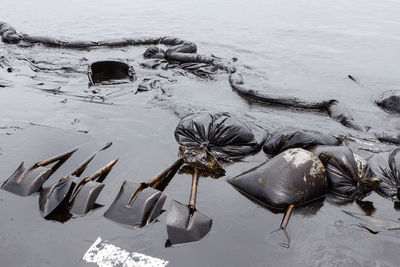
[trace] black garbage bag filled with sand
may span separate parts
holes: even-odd
[[[370,193],[379,184],[379,180],[372,176],[367,161],[362,158],[357,154],[353,153],[351,149],[345,146],[319,146],[314,149],[314,154],[321,160],[324,165],[330,191],[339,195],[357,199],[361,199]]]
[[[218,159],[225,160],[244,156],[259,151],[263,142],[267,137],[268,133],[264,130],[255,125],[226,113],[219,113],[215,114],[205,113],[190,115],[182,119],[179,123],[175,131],[175,137],[177,141],[181,146],[189,148],[202,148],[206,149]]]
[[[284,151],[266,162],[235,177],[228,180],[228,182],[245,195],[269,207],[280,210],[285,209],[291,205],[295,206],[304,204],[325,196],[328,189],[328,185],[323,165],[321,161],[310,152],[300,148],[295,148]]]
[[[377,154],[374,155],[367,160],[369,164],[373,175],[380,179],[381,181],[379,186],[376,190],[378,193],[395,201],[400,202],[400,147],[391,151]]]

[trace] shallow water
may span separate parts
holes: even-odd
[[[400,1],[251,1],[243,2],[221,1],[199,1],[191,3],[184,1],[101,1],[21,1],[1,0],[0,17],[21,32],[70,39],[98,40],[134,36],[175,36],[196,42],[199,53],[212,54],[228,59],[237,57],[239,69],[244,69],[246,82],[274,94],[295,96],[307,99],[322,99],[335,98],[346,104],[361,124],[371,126],[371,133],[358,133],[345,127],[322,114],[251,105],[232,92],[225,73],[219,73],[213,81],[167,73],[177,81],[167,83],[167,93],[158,90],[137,94],[132,93],[144,77],[165,73],[161,70],[147,70],[139,67],[145,47],[133,47],[113,49],[71,50],[38,47],[23,48],[0,43],[0,51],[9,57],[14,70],[11,74],[0,68],[0,82],[5,81],[11,86],[0,88],[0,177],[7,178],[22,160],[33,162],[78,145],[83,147],[45,183],[52,184],[98,147],[111,140],[114,144],[109,151],[98,155],[85,173],[89,173],[117,156],[120,160],[109,176],[98,202],[106,206],[110,205],[124,179],[140,182],[151,177],[176,159],[178,146],[172,134],[181,116],[198,110],[231,112],[269,129],[285,126],[297,126],[339,135],[349,133],[370,139],[375,131],[400,131],[400,118],[386,113],[373,104],[382,91],[399,89],[400,50],[399,23]],[[221,179],[202,178],[199,183],[198,210],[214,219],[211,232],[199,242],[166,248],[165,212],[157,222],[139,230],[125,228],[104,218],[105,207],[96,210],[84,217],[73,219],[63,224],[42,219],[38,213],[38,196],[22,198],[0,190],[0,226],[0,258],[3,266],[85,266],[81,256],[99,236],[125,249],[168,260],[171,266],[305,266],[398,266],[400,257],[396,250],[400,242],[398,231],[386,231],[374,235],[356,226],[359,222],[340,210],[363,212],[357,203],[338,206],[330,199],[297,210],[288,227],[293,242],[288,250],[266,242],[268,234],[279,226],[281,216],[251,202],[226,183],[226,179],[265,161],[265,155],[261,152],[227,167],[227,175]],[[135,65],[139,81],[124,86],[102,88],[104,93],[109,93],[108,105],[89,103],[82,96],[91,95],[86,74],[89,62],[107,59],[119,59]],[[168,197],[165,209],[171,200],[188,201],[191,178],[186,175],[177,175],[166,190]],[[365,200],[374,202],[374,215],[397,220],[400,215],[391,202],[371,193]],[[73,71],[47,71],[33,72],[25,58],[44,63],[40,66],[55,68],[70,66]],[[59,89],[69,94],[52,94],[41,89]],[[348,74],[357,77],[360,85],[348,79]],[[355,148],[363,145],[352,143]]]

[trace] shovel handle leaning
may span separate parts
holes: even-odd
[[[119,160],[117,159],[115,160],[113,160],[90,176],[85,178],[78,183],[74,188],[70,198],[69,202],[72,202],[75,198],[76,196],[85,184],[89,182],[94,180],[104,174],[110,171],[113,166]]]
[[[178,170],[180,167],[184,162],[183,158],[180,158],[177,160],[170,166],[166,169],[160,172],[152,178],[147,182],[148,186],[152,187],[153,188],[157,188],[157,186],[161,183],[160,178],[161,177],[165,175],[168,172],[174,169]]]
[[[70,202],[74,201],[73,200],[84,185],[90,181],[92,181],[104,174],[110,171],[113,166],[115,165],[118,160],[118,159],[110,161],[107,165],[106,165],[100,169],[90,176],[85,178],[78,183],[74,188],[72,194],[70,198]]]
[[[192,182],[190,198],[189,207],[193,210],[195,210],[197,194],[198,176],[198,172],[199,172],[197,168],[194,168],[194,172],[192,178]]]
[[[85,182],[93,181],[94,180],[102,175],[107,172],[110,171],[113,166],[117,163],[118,159],[110,161],[107,165],[106,165],[100,169],[90,176],[84,179]]]
[[[36,166],[34,167],[45,166],[59,160],[64,159],[70,156],[76,151],[80,148],[79,147],[74,149],[58,155],[50,158],[46,160],[38,162],[34,165]]]
[[[70,174],[74,176],[80,177],[80,176],[86,168],[89,163],[91,162],[98,152],[102,151],[108,148],[112,145],[112,142],[109,142],[103,147],[92,154],[91,156],[81,163],[81,165]]]
[[[277,242],[281,247],[288,248],[290,247],[290,238],[289,234],[286,229],[287,226],[294,208],[294,205],[289,205],[287,209],[284,214],[284,216],[280,225],[279,229],[272,231],[267,239],[275,243]],[[281,234],[283,233],[284,235]]]
[[[286,211],[282,220],[280,227],[282,229],[286,229],[287,226],[289,221],[294,208],[294,205],[289,205],[289,206]]]

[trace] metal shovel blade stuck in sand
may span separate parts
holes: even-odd
[[[166,199],[166,194],[162,192],[180,168],[183,163],[183,159],[178,159],[169,167],[155,176],[147,182],[143,183],[137,183],[124,181],[117,196],[109,209],[105,212],[104,216],[116,222],[126,225],[138,227],[142,227],[154,220],[154,219],[160,215],[163,205]]]
[[[92,175],[81,180],[74,188],[71,196],[69,200],[70,208],[70,213],[77,215],[83,215],[92,209],[98,196],[104,187],[103,182],[106,176],[111,170],[113,166],[117,163],[118,159],[117,159],[110,162],[102,168]]]
[[[24,162],[22,162],[15,172],[5,181],[1,187],[2,189],[13,193],[22,196],[27,196],[39,191],[44,182],[49,178],[51,174],[67,160],[78,148],[74,149],[66,152],[43,161],[38,162],[27,168]],[[44,167],[55,162],[58,161],[52,168]]]
[[[88,165],[93,159],[97,153],[106,149],[110,147],[113,143],[107,143],[104,147],[94,153],[89,158],[82,162],[80,166],[69,175],[63,177],[56,183],[49,187],[42,189],[40,193],[39,200],[39,209],[42,217],[46,217],[59,207],[64,200],[71,194],[75,186],[80,183],[81,179],[79,178]]]
[[[168,211],[166,220],[167,222],[167,229],[169,242],[173,245],[176,244],[191,242],[197,241],[203,238],[211,229],[212,223],[212,219],[196,210],[196,202],[198,178],[198,169],[195,168],[192,179],[192,185],[189,205],[185,205],[174,200],[171,203],[170,207]]]

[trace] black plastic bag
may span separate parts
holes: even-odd
[[[219,113],[215,114],[203,113],[190,115],[181,120],[175,130],[175,137],[178,143],[182,146],[190,148],[200,147],[206,149],[214,155],[218,159],[226,160],[232,158],[245,156],[249,154],[257,152],[261,147],[262,142],[266,139],[268,133],[256,126],[248,123],[227,113]]]
[[[264,163],[235,177],[228,180],[229,183],[247,196],[269,207],[280,210],[285,209],[290,205],[301,205],[314,200],[325,196],[328,189],[328,185],[322,162],[310,152],[300,148],[286,150]]]
[[[314,146],[319,145],[339,145],[339,140],[334,137],[330,135],[315,131],[309,130],[305,130],[293,128],[281,128],[275,132],[269,140],[264,144],[263,149],[265,153],[274,155],[286,150],[290,148],[301,148],[308,149]]]
[[[314,151],[315,155],[321,160],[324,165],[330,191],[337,194],[348,197],[357,199],[361,199],[371,192],[379,183],[377,179],[371,176],[371,173],[367,162],[362,158],[356,154],[354,154],[347,146],[317,146]]]
[[[385,93],[380,99],[376,101],[376,104],[387,111],[396,113],[400,113],[400,92],[395,92],[392,91]]]
[[[400,201],[400,147],[389,152],[381,153],[374,155],[367,160],[369,164],[373,175],[382,180],[379,186],[376,190],[378,193],[395,201]]]

